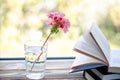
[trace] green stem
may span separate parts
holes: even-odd
[[[41,54],[37,57],[37,60],[36,58],[31,68],[31,72],[32,71],[35,64],[39,59],[40,57],[43,53],[43,51],[42,51],[44,47],[46,43],[50,37],[52,33],[53,32],[51,32],[46,39],[43,45],[42,44],[41,52],[42,50]]]

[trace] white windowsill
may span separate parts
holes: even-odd
[[[82,72],[76,73],[69,73],[70,68],[73,61],[73,59],[69,59],[67,60],[47,60],[46,69],[46,74],[45,78],[50,78],[48,79],[53,78],[51,79],[58,78],[77,78],[75,79],[80,78],[82,77]],[[22,60],[9,60],[11,61],[5,60],[1,60],[0,63],[0,78],[4,78],[15,79],[25,79],[25,66],[24,62],[26,61]]]

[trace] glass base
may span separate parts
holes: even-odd
[[[46,76],[45,75],[44,73],[30,73],[26,75],[27,78],[32,79],[42,79]]]

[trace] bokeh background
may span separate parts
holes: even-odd
[[[48,36],[50,29],[51,28],[44,23],[47,21],[47,16],[50,12],[57,11],[63,13],[65,13],[66,17],[70,20],[71,26],[68,33],[64,34],[63,32],[59,32],[58,34],[54,35],[49,39],[48,46],[48,57],[68,57],[75,56],[74,51],[73,53],[73,48],[76,42],[79,38],[85,31],[86,29],[90,28],[90,27],[93,22],[97,24],[105,35],[112,49],[120,49],[120,0],[0,0],[0,57],[24,57],[24,42],[30,39],[39,39],[46,40],[44,39]]]

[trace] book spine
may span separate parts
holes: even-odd
[[[96,80],[103,80],[93,72],[91,70],[87,70],[84,72],[87,72],[90,76]],[[86,75],[84,74],[85,79],[86,77]]]

